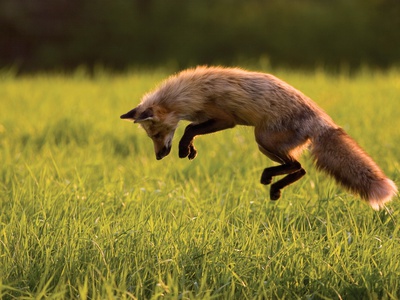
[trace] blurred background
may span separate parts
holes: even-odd
[[[200,64],[220,64],[227,65],[261,63],[274,67],[312,69],[318,67],[334,70],[344,67],[354,69],[364,66],[382,69],[400,65],[400,0],[394,0],[101,0],[0,0],[0,68],[15,68],[20,72],[31,72],[47,70],[73,70],[79,66],[85,66],[90,70],[98,66],[113,70],[126,70],[132,68],[167,66],[177,69]]]

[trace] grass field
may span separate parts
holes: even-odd
[[[347,193],[326,176],[316,171],[308,154],[303,155],[302,162],[308,172],[305,178],[284,190],[282,198],[276,202],[269,201],[269,188],[258,183],[262,170],[273,164],[258,151],[251,128],[241,127],[197,138],[196,145],[199,152],[195,161],[178,159],[177,145],[185,124],[179,126],[171,155],[156,162],[152,143],[141,128],[120,120],[119,116],[135,106],[142,95],[169,73],[165,71],[140,72],[114,76],[101,72],[91,79],[79,70],[73,75],[39,75],[16,78],[4,72],[0,74],[0,295],[3,299],[23,298],[76,299],[394,299],[400,298],[400,205],[397,197],[384,211],[376,212],[357,198]],[[400,71],[393,70],[383,73],[364,71],[355,76],[329,75],[321,71],[313,73],[290,72],[282,70],[277,75],[304,92],[322,106],[377,162],[389,177],[400,183]]]

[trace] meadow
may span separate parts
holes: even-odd
[[[141,96],[170,73],[166,70],[130,72],[124,75],[114,75],[100,71],[89,77],[82,69],[72,74],[43,74],[17,77],[4,70],[0,74],[0,298],[9,299],[271,299],[400,299],[400,205],[397,197],[382,211],[376,212],[358,198],[346,192],[325,175],[316,171],[307,151],[301,161],[308,174],[300,181],[284,190],[281,199],[275,202],[269,200],[269,188],[259,184],[262,169],[274,164],[258,151],[251,127],[239,127],[196,139],[198,155],[194,161],[178,159],[177,145],[185,124],[178,128],[170,156],[156,162],[152,142],[140,127],[120,120],[119,116],[134,107],[139,101]],[[400,184],[400,70],[393,69],[385,72],[365,70],[351,76],[344,73],[333,75],[320,70],[309,73],[283,70],[273,72],[312,98],[368,152],[391,179]]]

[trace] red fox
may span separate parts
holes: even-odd
[[[166,79],[157,89],[145,95],[138,106],[120,117],[139,123],[153,141],[156,157],[159,161],[170,153],[173,136],[180,120],[186,120],[191,122],[186,128],[179,144],[179,158],[195,159],[197,151],[193,143],[195,136],[211,133],[240,125],[255,126],[255,138],[260,151],[269,158],[280,165],[264,169],[261,178],[261,183],[267,185],[271,183],[274,176],[287,175],[270,186],[270,200],[279,200],[283,188],[303,177],[306,172],[298,161],[299,156],[306,147],[311,146],[311,152],[317,168],[333,176],[339,183],[350,191],[356,193],[376,210],[381,208],[397,194],[397,188],[393,181],[387,178],[378,166],[343,129],[336,125],[330,117],[309,98],[299,91],[273,75],[236,68],[210,67],[199,67],[183,71]]]

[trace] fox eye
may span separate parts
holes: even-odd
[[[159,133],[156,134],[152,136],[154,137],[152,138],[157,139],[161,138],[161,134]]]

